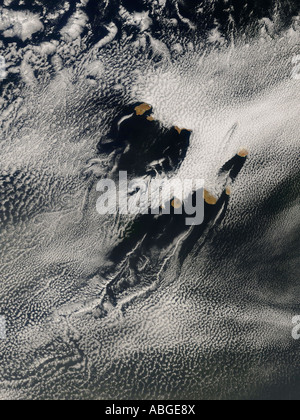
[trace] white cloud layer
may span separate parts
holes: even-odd
[[[8,38],[11,37],[17,37],[24,41],[31,38],[34,33],[41,31],[44,27],[38,15],[27,12],[13,11],[0,7],[0,31],[4,37]]]

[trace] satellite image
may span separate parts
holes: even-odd
[[[265,400],[300,400],[300,40],[300,4],[298,0],[2,0],[0,7],[0,400],[89,400],[110,401],[103,414],[142,416],[142,401]],[[196,404],[151,407],[149,414],[195,414]],[[136,401],[125,408],[122,402]]]

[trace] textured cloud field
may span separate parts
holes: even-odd
[[[153,2],[153,10],[133,12],[126,2],[101,2],[95,20],[91,18],[95,2],[82,1],[39,8],[34,4],[15,11],[12,2],[6,1],[0,13],[0,52],[6,59],[8,77],[0,84],[0,148],[0,224],[0,314],[6,317],[7,339],[0,341],[0,398],[47,399],[159,398],[216,399],[297,399],[300,391],[299,370],[299,342],[292,340],[292,318],[299,313],[299,177],[300,81],[293,77],[293,58],[300,53],[299,17],[291,5],[294,16],[286,27],[279,24],[278,14],[259,16],[253,36],[242,36],[246,31],[223,30],[221,26],[209,27],[205,37],[197,27],[184,2]],[[167,127],[177,126],[192,130],[191,144],[177,176],[203,178],[208,189],[217,196],[222,191],[217,171],[241,148],[249,149],[248,161],[233,186],[226,217],[197,244],[180,267],[176,253],[167,256],[161,253],[160,265],[140,272],[142,286],[124,287],[119,304],[108,308],[106,317],[99,317],[97,312],[108,282],[101,269],[107,265],[106,255],[120,239],[120,220],[113,216],[100,216],[96,211],[96,181],[106,175],[111,162],[98,154],[98,142],[109,134],[114,121],[126,106],[142,102],[152,104],[154,118]],[[206,11],[209,21],[212,10]]]

